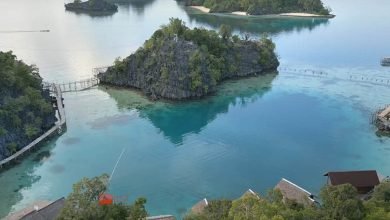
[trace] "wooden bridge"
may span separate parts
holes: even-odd
[[[26,146],[21,149],[11,156],[0,161],[0,168],[17,159],[23,155],[25,153],[31,150],[32,149],[44,140],[49,137],[56,133],[61,133],[65,125],[66,127],[66,119],[64,107],[63,103],[62,92],[60,86],[55,84],[43,84],[43,86],[50,90],[52,96],[56,98],[56,104],[58,116],[58,120],[52,128],[47,131],[39,137]]]
[[[88,79],[78,81],[63,83],[59,84],[55,84],[60,87],[62,92],[66,93],[67,92],[74,92],[86,90],[98,85],[99,84],[99,80],[97,77],[93,77]]]
[[[52,97],[55,97],[57,110],[58,120],[53,127],[37,138],[29,144],[18,151],[12,155],[0,161],[0,168],[6,165],[22,156],[43,141],[56,133],[62,133],[63,129],[66,125],[66,120],[65,111],[64,107],[62,94],[66,92],[71,92],[82,91],[93,87],[99,85],[99,79],[97,78],[97,74],[106,71],[109,66],[103,66],[105,67],[94,68],[92,71],[94,76],[88,79],[71,82],[58,84],[46,82],[42,82],[43,88],[49,90]]]
[[[102,66],[104,67],[93,68],[92,71],[93,75],[92,77],[87,79],[69,82],[56,84],[57,85],[61,88],[62,93],[71,92],[83,91],[94,87],[98,85],[100,82],[97,76],[100,72],[105,72],[109,66]],[[45,82],[43,86],[50,86],[52,83]]]

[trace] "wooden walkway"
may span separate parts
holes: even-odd
[[[56,85],[60,87],[60,88],[63,93],[68,92],[74,92],[86,90],[98,85],[99,83],[99,79],[96,77],[94,77],[89,79],[71,82],[58,84]]]
[[[94,87],[97,86],[100,82],[97,76],[100,73],[107,71],[107,69],[111,66],[102,66],[104,67],[100,67],[94,68],[92,70],[93,75],[91,78],[82,80],[64,83],[61,83],[57,84],[60,88],[61,89],[62,93],[71,92],[83,91]],[[44,86],[52,85],[52,83],[44,82]]]
[[[52,128],[51,128],[39,137],[26,146],[21,149],[14,154],[0,161],[0,168],[15,160],[20,157],[25,153],[33,148],[47,138],[55,133],[55,132],[62,133],[63,126],[66,126],[66,120],[65,111],[63,103],[63,99],[62,94],[66,92],[73,92],[86,90],[96,86],[99,84],[99,79],[97,78],[97,74],[106,71],[109,66],[105,66],[103,67],[99,67],[92,70],[94,76],[89,79],[71,82],[58,84],[46,82],[42,82],[43,89],[48,89],[55,98],[56,96],[57,106],[58,120]]]
[[[0,161],[0,168],[1,168],[5,165],[13,161],[21,156],[26,152],[31,150],[33,148],[38,144],[56,132],[61,133],[62,131],[63,126],[66,126],[66,120],[65,111],[63,106],[62,93],[60,86],[55,84],[52,84],[49,88],[52,94],[56,97],[58,110],[58,120],[54,126],[42,135],[20,150],[18,151],[14,154],[7,158]],[[44,84],[44,86],[49,86],[46,84]]]

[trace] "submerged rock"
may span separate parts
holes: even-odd
[[[86,12],[90,12],[94,13],[99,12],[117,12],[118,8],[118,6],[112,3],[107,2],[104,0],[91,0],[84,2],[78,1],[76,0],[75,2],[66,4],[65,5],[66,10],[75,11]]]
[[[97,75],[101,83],[139,89],[146,95],[153,99],[163,98],[176,100],[202,97],[215,91],[218,83],[229,78],[250,76],[275,71],[279,64],[277,57],[274,51],[274,45],[271,40],[264,38],[258,41],[241,40],[236,36],[231,37],[229,33],[220,36],[214,31],[199,29],[189,30],[179,19],[172,19],[171,24],[155,32],[151,39],[147,40],[144,45],[133,54],[121,61],[116,59],[115,65],[109,68],[104,72]]]

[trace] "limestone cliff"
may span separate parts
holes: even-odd
[[[118,86],[129,87],[139,89],[145,94],[153,99],[163,98],[177,100],[181,99],[198,98],[214,92],[218,83],[228,78],[241,77],[275,71],[279,64],[272,41],[266,38],[257,41],[241,40],[236,36],[232,37],[228,34],[220,37],[216,32],[199,29],[190,30],[182,24],[174,28],[171,20],[171,24],[155,32],[151,39],[145,42],[144,46],[122,61],[118,60],[105,72],[98,75],[101,83]]]

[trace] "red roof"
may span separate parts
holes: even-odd
[[[357,188],[366,187],[373,187],[379,184],[380,182],[376,171],[374,170],[368,170],[364,171],[355,171],[333,172],[329,172],[323,176],[328,176],[332,185],[339,185],[349,183],[355,187]]]

